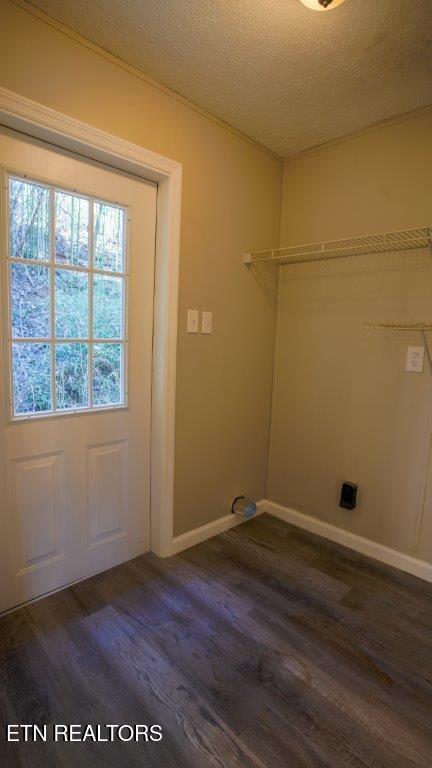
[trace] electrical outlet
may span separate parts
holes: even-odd
[[[407,351],[406,366],[406,371],[413,372],[422,372],[424,364],[424,347],[409,346]]]

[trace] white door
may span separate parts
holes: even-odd
[[[0,398],[0,612],[149,550],[150,514],[150,457],[153,290],[157,186],[4,130],[0,131],[0,165],[3,169],[2,197],[3,363]]]

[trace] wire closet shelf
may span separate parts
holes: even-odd
[[[245,254],[243,261],[247,264],[269,263],[277,265],[285,265],[341,258],[351,256],[362,256],[380,253],[387,253],[405,250],[418,249],[427,247],[431,248],[432,240],[432,227],[422,228],[337,240],[306,245],[292,246],[269,250],[249,252]]]

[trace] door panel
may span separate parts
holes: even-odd
[[[124,440],[113,444],[87,447],[88,475],[87,484],[90,539],[89,537],[89,547],[94,547],[104,543],[109,539],[124,537],[126,533],[124,515],[124,511],[127,506],[126,483],[126,445]]]
[[[122,282],[118,278],[118,245],[104,222],[117,205],[124,211],[127,228],[127,275],[123,281],[128,295],[124,307],[127,334],[123,349],[127,349],[125,379],[126,405],[95,410],[72,411],[11,421],[8,391],[4,385],[10,375],[7,308],[8,241],[3,237],[2,270],[3,280],[2,323],[3,371],[0,396],[0,473],[1,491],[0,524],[5,533],[0,542],[0,610],[4,610],[149,550],[150,512],[150,434],[154,256],[157,188],[153,183],[142,181],[4,130],[0,131],[0,165],[7,171],[57,190],[51,193],[51,214],[39,215],[39,228],[46,226],[46,216],[50,215],[52,306],[50,325],[53,356],[60,367],[50,368],[51,387],[58,386],[56,376],[72,377],[70,360],[60,369],[61,355],[66,352],[56,337],[113,335],[114,343],[118,332],[118,297]],[[89,384],[94,387],[94,403],[103,402],[104,393],[112,384],[112,372],[107,361],[119,353],[110,339],[103,338],[100,344],[88,344],[91,368]],[[20,314],[20,329],[45,328],[47,311],[47,289],[43,286],[37,302],[29,302],[30,310]],[[79,233],[66,222],[72,194],[89,197],[90,213]],[[94,288],[88,309],[88,323],[79,324],[75,319],[76,307],[91,281]],[[40,268],[26,271],[26,281],[33,284],[43,272]],[[37,250],[45,235],[40,232],[30,257],[47,258]],[[26,284],[13,263],[14,269],[26,302]],[[74,206],[82,220],[87,215],[81,203]],[[59,276],[55,266],[60,253],[64,270]],[[61,298],[63,316],[56,316],[57,296]],[[75,293],[69,301],[67,292],[72,284]],[[84,273],[86,258],[93,271]],[[7,233],[3,206],[2,231]],[[56,208],[58,199],[63,207],[60,215]],[[61,401],[61,407],[68,406],[67,398]],[[100,329],[102,311],[105,327]],[[66,353],[81,351],[76,347]]]
[[[19,574],[23,574],[30,569],[46,567],[54,560],[64,559],[64,534],[63,530],[64,514],[64,492],[61,465],[63,456],[60,452],[52,455],[22,459],[11,462],[12,482],[12,508],[14,512],[14,523],[18,557],[17,567]]]

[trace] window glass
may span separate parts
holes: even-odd
[[[82,272],[56,269],[55,274],[55,320],[56,336],[60,338],[87,338],[88,334],[88,273]]]
[[[88,345],[79,343],[73,344],[68,344],[56,344],[56,357],[55,361],[56,379],[56,400],[58,409],[85,408],[89,406],[88,397]]]
[[[8,199],[9,208],[8,269],[10,316],[9,336],[12,386],[12,417],[29,417],[33,415],[62,413],[66,411],[125,405],[125,304],[126,300],[125,251],[125,212],[123,208],[27,180],[10,177]]]
[[[124,246],[123,242],[124,218],[124,213],[122,209],[109,205],[96,202],[94,208],[94,252],[95,268],[109,271],[122,272],[124,269]]]
[[[121,399],[121,382],[120,378],[121,364],[121,344],[94,344],[93,372],[93,395],[95,405],[104,406],[120,404]]]
[[[39,185],[30,183],[17,179],[10,179],[9,188],[9,239],[10,255],[16,258],[40,260],[48,261],[50,252],[49,208],[50,204],[49,189]]]
[[[55,256],[56,262],[88,266],[88,247],[89,203],[87,199],[57,191],[55,195]]]
[[[12,263],[10,267],[11,297],[11,312],[12,334],[13,338],[44,338],[50,336],[50,299],[49,268],[45,267],[18,263]]]
[[[50,352],[49,345],[44,343],[12,343],[13,393],[14,413],[18,415],[25,414],[33,414],[50,411],[51,407],[50,374]]]
[[[123,284],[123,278],[99,275],[94,276],[93,310],[94,316],[94,327],[93,334],[96,339],[121,339],[123,320],[122,322],[123,306],[122,296]]]

